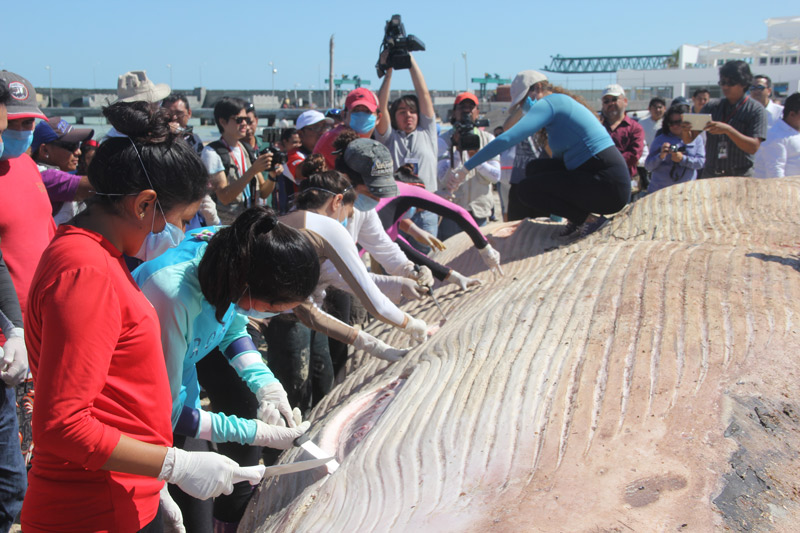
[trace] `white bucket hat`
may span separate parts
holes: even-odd
[[[130,71],[118,77],[117,98],[111,103],[124,102],[131,102],[142,101],[154,103],[162,100],[170,94],[171,90],[168,84],[155,84],[147,78],[146,71]]]

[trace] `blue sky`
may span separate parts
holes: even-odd
[[[386,20],[395,12],[401,13],[407,32],[418,36],[428,49],[415,55],[431,89],[464,89],[465,67],[461,52],[466,52],[470,79],[488,72],[510,77],[522,69],[540,69],[550,63],[550,55],[578,56],[670,53],[683,43],[758,41],[766,37],[765,18],[800,14],[788,1],[765,3],[762,9],[753,1],[727,0],[723,11],[718,2],[676,1],[659,3],[641,2],[634,9],[621,2],[603,4],[580,0],[553,2],[449,2],[411,0],[390,3],[371,0],[274,2],[242,0],[234,2],[143,0],[137,2],[85,1],[70,3],[47,0],[32,7],[22,2],[3,2],[0,67],[27,76],[38,87],[49,86],[47,66],[51,67],[54,87],[115,88],[118,74],[143,68],[155,82],[170,83],[170,64],[174,89],[190,89],[200,84],[213,89],[270,89],[272,84],[270,61],[275,64],[275,89],[318,89],[328,73],[328,41],[335,34],[335,74],[359,75],[377,89],[379,82],[374,67]],[[393,88],[412,88],[408,74],[400,72],[394,77]]]

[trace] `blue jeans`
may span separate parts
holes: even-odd
[[[439,216],[434,212],[417,210],[411,219],[415,224],[425,231],[436,237],[438,233]],[[409,236],[403,233],[404,236],[413,247],[425,255],[430,254],[431,248],[418,242]]]
[[[439,226],[439,234],[438,238],[443,241],[463,231],[462,230],[457,223],[452,220],[447,218],[443,218]],[[470,212],[470,214],[478,226],[484,226],[487,222],[487,217],[477,218]]]
[[[16,396],[15,389],[6,387],[4,383],[0,382],[3,393],[0,397],[0,533],[7,533],[20,511],[27,486],[27,475],[19,442],[19,430],[16,412]]]

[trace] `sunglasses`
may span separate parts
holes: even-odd
[[[766,89],[767,89],[767,87],[763,85],[752,85],[754,86],[750,86],[750,91],[762,91]]]
[[[721,80],[718,82],[718,86],[722,87],[723,86],[734,86],[738,84],[730,80]]]
[[[608,97],[602,99],[602,103],[606,105],[609,104],[617,102],[618,98],[619,97]]]
[[[234,119],[237,124],[247,123],[245,124],[251,125],[253,120],[249,117],[236,117],[232,119],[233,121]]]
[[[70,152],[74,152],[80,148],[80,143],[76,142],[68,142],[57,140],[49,144],[58,147]]]
[[[667,124],[670,126],[682,125],[682,120],[679,119],[677,120],[668,121]]]

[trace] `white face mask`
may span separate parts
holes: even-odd
[[[156,203],[165,221],[165,229],[158,233],[153,233],[152,228],[154,227],[155,213],[154,209],[153,222],[151,226],[151,231],[146,237],[140,249],[134,256],[143,261],[148,261],[154,259],[162,254],[169,249],[178,246],[183,239],[185,235],[181,229],[167,221],[159,203],[156,199]]]

